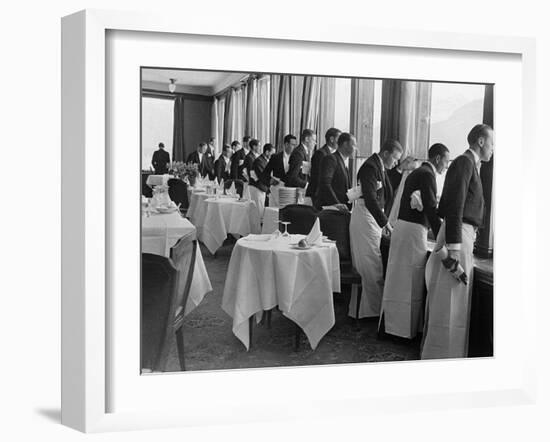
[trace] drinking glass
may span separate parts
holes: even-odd
[[[288,233],[287,226],[292,223],[285,221],[281,221],[281,224],[284,224],[285,228],[285,229],[282,235],[281,236],[286,238],[290,237],[290,234]]]

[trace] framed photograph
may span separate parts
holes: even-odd
[[[534,43],[531,39],[338,28],[336,32],[282,25],[234,30],[229,24],[206,22],[182,24],[172,17],[92,10],[66,16],[62,23],[62,218],[62,423],[86,432],[360,414],[389,411],[532,403],[536,386],[532,355],[535,331],[536,287],[528,262],[536,247],[528,238],[529,208],[535,206],[536,192],[507,178],[525,173],[533,162]],[[482,191],[484,224],[471,215],[464,224],[472,227],[471,262],[447,239],[448,256],[467,267],[468,288],[464,305],[440,306],[420,277],[419,299],[408,300],[406,312],[396,306],[387,282],[395,267],[390,244],[396,245],[402,213],[394,201],[410,203],[413,217],[428,200],[403,197],[414,168],[434,170],[434,204],[448,199],[451,178],[468,155]],[[367,212],[365,169],[378,158],[382,161],[380,186],[373,191],[393,200],[382,221],[377,220],[381,276],[371,276],[374,263],[361,260],[365,249],[357,213]],[[467,310],[465,322],[445,325],[463,330],[457,335],[447,331],[449,346],[441,345],[441,325],[432,318],[444,308]],[[331,160],[347,180],[341,195],[321,179],[310,178],[329,169]],[[437,226],[427,221],[422,231],[431,244],[428,268],[439,252]],[[336,214],[348,217],[347,250],[339,241]],[[387,280],[376,299],[367,284],[370,277],[383,279]],[[344,277],[343,257],[348,255],[357,271]],[[450,215],[441,228],[451,236]],[[521,207],[511,218],[510,201]],[[324,147],[330,161],[315,156]],[[292,219],[292,207],[303,210]],[[399,171],[394,178],[383,170]]]

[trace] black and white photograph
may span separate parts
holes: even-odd
[[[410,79],[340,77],[284,73],[208,71],[179,68],[141,67],[141,170],[139,203],[141,218],[141,373],[242,369],[488,357],[493,357],[493,165],[497,129],[493,127],[493,84],[427,81]]]

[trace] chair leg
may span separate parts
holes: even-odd
[[[300,328],[296,323],[295,325],[295,349],[294,347],[295,352],[298,352],[300,343],[300,336],[301,332]]]
[[[253,349],[252,348],[252,341],[254,320],[254,315],[252,315],[249,319],[249,350]]]
[[[178,354],[179,361],[180,365],[180,370],[185,371],[184,345],[184,343],[182,327],[181,327],[176,330],[176,339]]]

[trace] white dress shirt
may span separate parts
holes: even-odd
[[[287,173],[289,168],[289,161],[290,155],[288,154],[284,151],[283,154],[283,162],[285,173]]]

